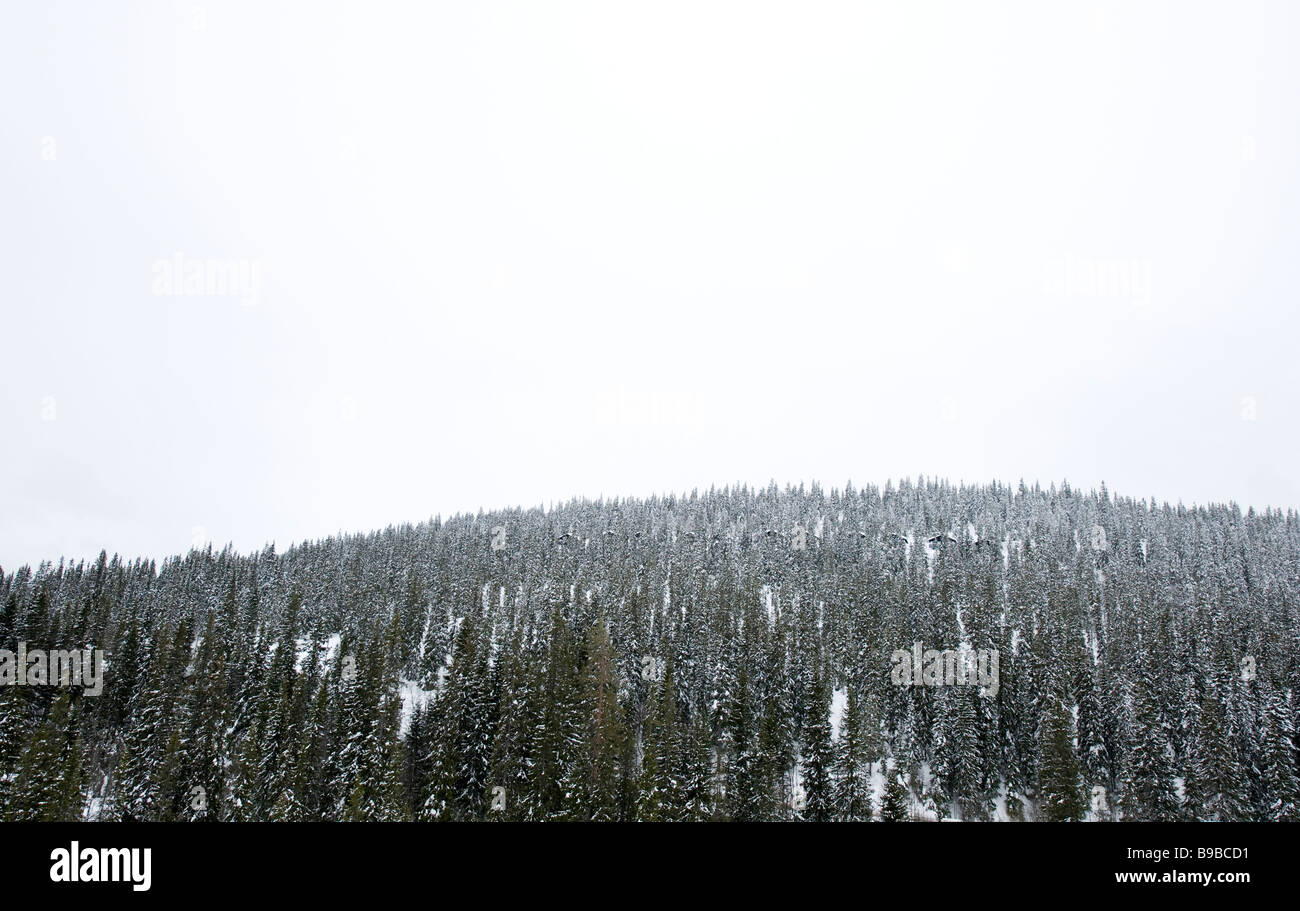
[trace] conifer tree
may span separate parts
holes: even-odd
[[[662,680],[652,683],[650,707],[643,727],[642,746],[642,765],[639,777],[636,816],[640,821],[668,821],[680,818],[685,810],[685,796],[682,778],[682,751],[676,687],[672,660],[668,659]]]
[[[1139,821],[1172,821],[1179,815],[1178,797],[1174,790],[1172,752],[1160,715],[1150,680],[1142,676],[1135,687],[1134,704],[1134,729],[1137,733],[1124,773],[1120,806],[1124,818]]]
[[[548,639],[543,708],[536,735],[538,756],[529,790],[536,796],[538,818],[558,820],[580,818],[578,798],[585,779],[579,751],[584,739],[583,703],[578,670],[578,656],[572,630],[558,602],[553,607]]]
[[[1058,693],[1049,697],[1040,737],[1038,772],[1038,795],[1040,811],[1043,819],[1050,822],[1083,821],[1086,811],[1080,765],[1076,752],[1076,737],[1071,708],[1065,704],[1063,696]]]
[[[808,698],[809,714],[804,726],[802,755],[803,767],[803,785],[806,797],[804,819],[819,822],[829,821],[833,817],[834,805],[830,773],[833,760],[829,714],[830,700],[828,691],[819,668],[815,668]]]
[[[584,761],[588,771],[584,789],[585,816],[595,821],[610,821],[618,818],[619,790],[623,773],[624,728],[618,697],[619,683],[616,674],[616,659],[605,622],[600,619],[592,628],[589,636],[584,699],[583,703],[586,719]]]
[[[488,772],[491,758],[490,705],[487,659],[481,648],[476,620],[472,612],[462,620],[455,644],[451,671],[444,691],[435,704],[435,714],[440,720],[431,753],[429,793],[422,808],[422,818],[433,820],[473,820],[481,818],[487,810]]]
[[[0,685],[0,821],[6,818],[5,810],[11,806],[12,781],[17,772],[17,767],[28,732],[26,714],[20,690],[16,686]]]
[[[1241,821],[1249,818],[1249,796],[1246,782],[1235,747],[1234,738],[1220,700],[1211,686],[1207,691],[1199,712],[1197,730],[1193,747],[1191,772],[1186,783],[1189,800],[1198,818],[1208,821]]]
[[[83,773],[81,761],[81,744],[76,733],[76,726],[70,693],[62,692],[53,700],[47,719],[35,729],[23,752],[12,788],[8,817],[13,820],[45,822],[72,821],[81,819]]]
[[[835,767],[836,771],[835,800],[836,818],[846,821],[870,820],[873,811],[869,777],[870,770],[865,742],[866,718],[856,688],[849,685],[845,711],[841,726],[840,739],[836,749]]]
[[[881,820],[888,822],[907,821],[910,817],[910,791],[902,773],[891,761],[881,761],[886,767],[886,783],[881,805]]]
[[[697,715],[688,723],[686,744],[683,753],[682,785],[684,805],[682,817],[685,821],[701,821],[713,818],[715,813],[716,793],[712,761],[713,745],[708,722],[702,715]]]
[[[1295,735],[1293,717],[1284,692],[1274,691],[1267,702],[1263,730],[1263,740],[1260,750],[1263,760],[1260,778],[1263,785],[1263,818],[1270,821],[1297,821],[1300,817],[1300,781],[1297,777]]]

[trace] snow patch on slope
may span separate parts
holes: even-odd
[[[840,735],[841,726],[847,707],[847,688],[840,688],[833,691],[831,700],[830,719],[832,740],[838,742]]]

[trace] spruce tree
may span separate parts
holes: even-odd
[[[685,796],[682,778],[682,750],[676,686],[671,658],[667,663],[662,680],[652,683],[649,710],[643,727],[642,748],[642,766],[639,777],[636,816],[640,821],[665,821],[679,819],[685,811]]]
[[[623,766],[624,729],[618,695],[615,655],[604,620],[600,620],[593,626],[589,635],[584,704],[586,719],[585,763],[588,770],[584,791],[585,816],[595,821],[610,821],[618,818],[619,789],[624,771]]]
[[[1263,785],[1263,818],[1270,821],[1300,821],[1300,781],[1297,777],[1295,735],[1293,716],[1283,691],[1274,691],[1267,702],[1260,751],[1263,758],[1260,778]]]
[[[1080,764],[1076,753],[1074,724],[1071,709],[1060,694],[1049,697],[1041,732],[1038,771],[1038,795],[1041,817],[1048,822],[1083,821],[1086,810]]]
[[[1191,770],[1186,783],[1187,796],[1196,818],[1207,821],[1240,821],[1248,819],[1250,814],[1247,784],[1236,750],[1233,733],[1223,710],[1223,705],[1211,686],[1207,691],[1201,706],[1193,749]]]
[[[1174,789],[1173,756],[1153,691],[1153,682],[1142,677],[1136,685],[1133,703],[1135,737],[1123,775],[1120,803],[1123,818],[1138,821],[1171,821],[1177,819],[1180,810],[1178,797]]]
[[[804,724],[802,757],[803,773],[803,785],[806,797],[804,818],[811,821],[822,822],[832,820],[834,812],[834,798],[831,779],[831,768],[833,762],[829,713],[830,709],[830,697],[819,668],[815,668],[808,698],[808,716]]]
[[[35,729],[22,754],[12,788],[8,815],[11,820],[43,822],[73,821],[81,819],[83,773],[80,740],[76,732],[75,714],[70,694],[65,691],[55,697],[46,720]]]
[[[881,820],[887,822],[907,821],[910,817],[910,790],[900,769],[891,760],[883,761],[886,782],[881,807]]]
[[[846,706],[842,721],[839,742],[836,747],[835,772],[835,818],[846,821],[859,821],[872,819],[873,810],[869,776],[870,770],[864,740],[865,719],[856,687],[849,685]]]

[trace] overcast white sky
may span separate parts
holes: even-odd
[[[1300,275],[1298,6],[1293,3],[679,3],[80,2],[0,6],[0,274],[4,281],[0,394],[0,566],[108,551],[162,557],[203,537],[244,550],[466,510],[767,480],[873,483],[921,473],[971,481],[1035,479],[1158,499],[1299,507],[1297,309]],[[242,267],[254,295],[229,287],[164,283],[179,253],[181,265]]]

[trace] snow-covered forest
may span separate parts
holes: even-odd
[[[1298,811],[1296,721],[1300,658],[1300,514],[1216,505],[1191,508],[1052,486],[967,486],[924,480],[876,488],[735,488],[642,500],[575,501],[551,508],[463,515],[244,555],[207,549],[161,562],[106,557],[0,572],[0,649],[104,649],[103,693],[50,685],[0,687],[0,813],[5,819],[282,820],[521,820],[1296,819]],[[997,651],[998,686],[898,684],[891,655],[923,647]]]

